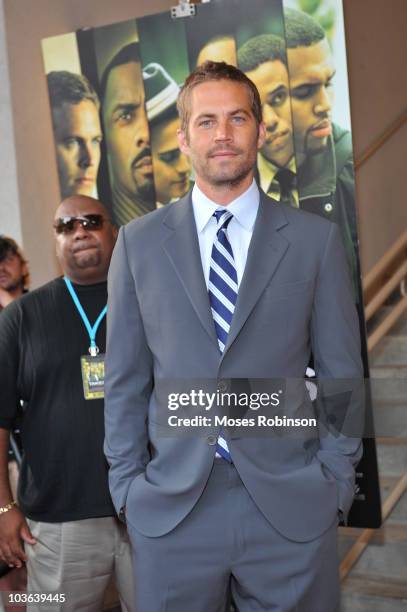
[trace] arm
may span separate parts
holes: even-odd
[[[360,353],[360,335],[349,271],[342,240],[337,226],[332,224],[329,231],[320,267],[315,294],[311,324],[311,339],[317,377],[322,382],[322,395],[319,401],[323,402],[322,413],[338,420],[333,428],[321,426],[320,448],[317,454],[318,461],[337,479],[339,493],[339,508],[346,517],[351,505],[354,494],[355,467],[361,457],[362,453],[360,417],[363,417],[363,368]]]
[[[8,464],[9,432],[13,426],[20,400],[18,384],[20,353],[19,339],[21,334],[20,329],[20,311],[14,302],[0,314],[0,386],[2,390],[2,398],[0,412],[0,507],[4,508],[14,501],[12,495],[9,478]],[[33,538],[23,515],[17,506],[13,506],[9,511],[0,514],[0,557],[11,567],[20,567],[26,559],[23,547],[23,541],[29,544],[33,544],[37,541]]]
[[[20,568],[26,560],[26,556],[24,552],[23,541],[29,544],[35,544],[36,540],[33,538],[25,519],[25,518],[17,506],[13,506],[10,510],[0,514],[0,557],[11,567],[16,567]],[[9,479],[8,470],[9,431],[0,427],[0,507],[6,507],[13,501]]]
[[[109,481],[112,498],[117,512],[125,506],[128,490],[133,479],[139,474],[145,471],[145,467],[149,460],[147,421],[149,401],[153,385],[153,371],[152,356],[147,344],[134,281],[129,265],[124,228],[121,228],[110,266],[108,284],[107,347],[106,356],[105,395],[105,453],[110,466]]]

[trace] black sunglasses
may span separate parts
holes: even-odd
[[[85,229],[92,231],[96,231],[102,229],[104,222],[108,220],[101,214],[87,214],[83,216],[67,216],[56,219],[54,226],[56,233],[61,234],[61,233],[66,234],[71,233],[75,228],[77,222]]]

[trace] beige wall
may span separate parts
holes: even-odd
[[[12,96],[17,164],[17,179],[21,213],[21,233],[24,247],[31,264],[33,282],[35,287],[56,275],[57,268],[54,258],[50,254],[53,249],[50,225],[59,195],[45,80],[43,70],[40,42],[42,38],[90,26],[98,26],[164,10],[175,4],[176,0],[3,0]],[[404,64],[407,53],[407,38],[404,31],[407,18],[407,0],[344,0],[347,37],[354,143],[357,158],[407,107],[407,71]],[[407,156],[407,126],[359,171],[357,179],[358,208],[363,269],[367,272],[407,225],[407,210],[404,189],[404,167]],[[3,209],[9,203],[2,201]]]
[[[405,31],[407,20],[407,0],[344,0],[345,19],[348,56],[348,68],[350,87],[354,150],[356,159],[399,117],[407,111],[407,37]],[[357,198],[359,218],[359,231],[362,259],[362,269],[366,273],[407,227],[407,191],[405,183],[407,176],[406,164],[407,158],[407,123],[399,133],[392,137],[357,173]]]

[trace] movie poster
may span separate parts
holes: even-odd
[[[260,93],[267,136],[257,158],[257,182],[273,200],[320,215],[338,224],[346,250],[359,315],[365,376],[369,376],[359,263],[352,145],[342,4],[335,0],[212,0],[196,7],[195,17],[172,19],[170,11],[43,40],[43,53],[54,135],[61,198],[74,194],[97,195],[109,209],[115,222],[120,225],[174,201],[188,193],[195,180],[189,160],[178,148],[177,131],[180,126],[175,106],[179,90],[190,71],[206,60],[224,61],[239,66],[256,85]],[[368,439],[358,473],[358,493],[350,517],[350,525],[372,527],[380,523],[380,501],[374,439]]]

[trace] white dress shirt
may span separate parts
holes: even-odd
[[[259,206],[259,190],[254,179],[251,186],[242,194],[226,206],[219,205],[208,198],[195,183],[192,192],[192,205],[197,229],[202,265],[207,288],[209,281],[210,263],[213,244],[216,236],[217,222],[213,214],[217,210],[228,210],[234,215],[227,228],[227,236],[233,252],[238,281],[238,286],[240,286],[247,258],[248,251]]]
[[[279,169],[276,165],[269,161],[259,152],[257,158],[257,166],[259,174],[260,186],[264,192],[276,201],[281,201],[281,189],[279,184],[275,177]],[[297,188],[291,189],[292,203],[295,207],[299,208],[299,197]],[[293,156],[286,167],[288,169],[296,175],[297,171],[295,157]]]

